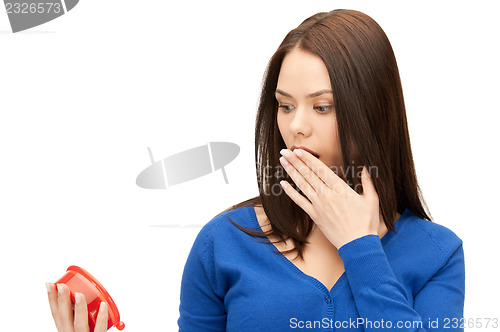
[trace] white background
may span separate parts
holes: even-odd
[[[128,331],[176,331],[182,270],[192,244],[201,226],[223,209],[258,194],[254,163],[254,124],[262,76],[267,62],[287,32],[317,12],[340,8],[357,9],[377,20],[388,36],[396,53],[404,91],[412,146],[418,178],[434,221],[451,229],[463,240],[466,263],[466,318],[500,317],[498,277],[498,204],[499,80],[500,75],[498,39],[500,28],[496,1],[456,2],[419,1],[411,5],[401,1],[323,1],[307,2],[275,1],[248,2],[83,0],[68,14],[28,31],[12,34],[6,13],[0,13],[0,275],[1,286],[0,331],[55,331],[46,296],[45,281],[57,281],[69,265],[79,265],[97,277],[113,296]],[[151,147],[156,160],[210,141],[231,141],[242,147],[238,158],[226,167],[229,184],[225,184],[220,171],[165,190],[148,190],[137,187],[134,178],[151,163],[146,147]],[[198,223],[198,227],[165,227]]]

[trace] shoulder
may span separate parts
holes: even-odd
[[[421,230],[423,234],[425,234],[438,250],[446,257],[452,254],[462,243],[461,238],[450,229],[438,223],[429,221],[424,219],[417,218],[419,219],[415,223]]]
[[[464,272],[464,256],[461,238],[449,228],[434,221],[430,221],[419,217],[407,209],[404,214],[404,218],[400,218],[396,224],[396,235],[392,234],[393,235],[386,244],[384,249],[396,275],[399,279],[411,289],[413,295],[417,294],[426,284],[440,273],[444,273],[452,271],[457,276],[462,276]]]
[[[396,230],[401,240],[409,245],[413,249],[414,253],[419,255],[429,262],[433,262],[438,266],[444,265],[448,260],[462,245],[462,239],[449,228],[436,222],[423,219],[419,217],[409,210],[407,210],[403,221]]]
[[[243,206],[238,208],[223,212],[214,217],[202,227],[198,236],[214,239],[223,238],[227,239],[228,235],[238,235],[245,234],[236,227],[232,222],[242,227],[253,230],[256,225],[256,217],[253,206]]]
[[[232,249],[237,249],[245,242],[243,237],[247,235],[232,224],[230,220],[245,227],[253,225],[252,217],[253,207],[242,207],[220,213],[207,222],[198,233],[194,241],[191,251],[193,256],[196,256],[203,260],[210,265],[214,256],[218,255],[225,256],[230,253]],[[255,219],[255,214],[253,216]]]

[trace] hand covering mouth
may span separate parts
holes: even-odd
[[[295,147],[297,146],[291,146],[293,147],[289,150],[292,150],[293,152],[294,149],[299,148],[308,152],[311,154],[315,157],[319,159],[319,155],[313,151],[308,148],[307,148],[303,146]]]

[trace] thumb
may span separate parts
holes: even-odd
[[[362,175],[361,173],[361,179],[363,190],[363,196],[371,197],[376,196],[378,199],[378,196],[372,180],[369,172],[365,165],[364,167],[363,165]]]

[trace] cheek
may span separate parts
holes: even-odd
[[[325,118],[321,119],[317,122],[319,131],[322,133],[323,139],[324,141],[329,143],[330,145],[335,144],[332,146],[337,146],[337,143],[339,139],[338,136],[338,131],[337,124],[334,118],[332,119],[323,119]]]
[[[338,164],[342,159],[342,155],[339,136],[338,133],[337,122],[333,119],[332,121],[323,121],[321,128],[324,134],[322,138],[324,145],[329,151],[329,162],[332,162],[334,164]]]
[[[282,116],[278,113],[277,118],[277,125],[280,133],[284,140],[286,134],[287,127],[285,122]]]

